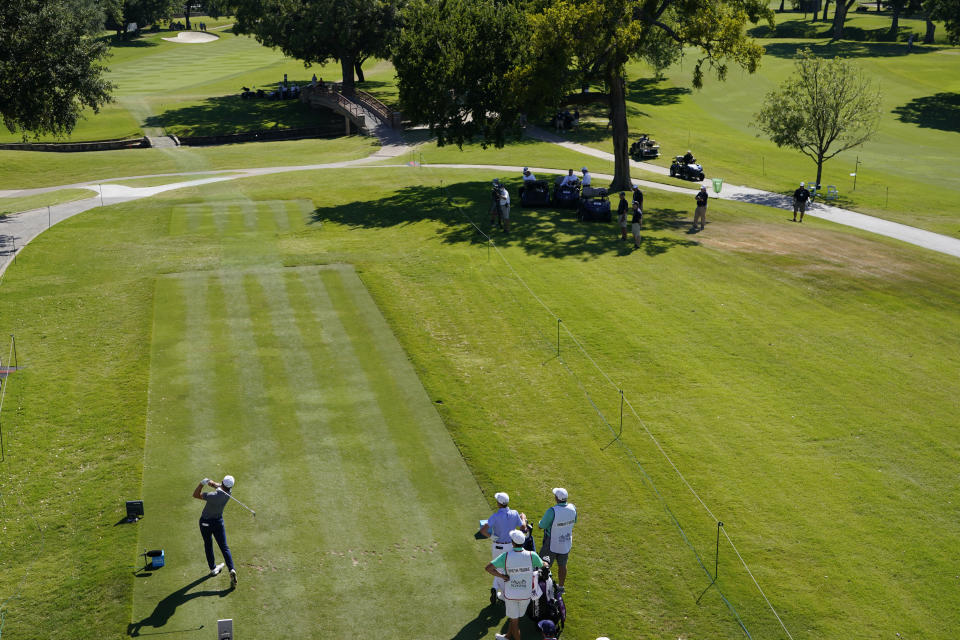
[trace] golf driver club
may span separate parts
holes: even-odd
[[[255,518],[256,514],[255,511],[246,506],[246,505],[234,497],[228,492],[219,487],[218,486],[217,491],[222,492],[228,496],[228,497],[236,502],[245,509],[248,510]]]

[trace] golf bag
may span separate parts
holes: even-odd
[[[548,619],[556,624],[558,636],[562,633],[566,618],[566,610],[562,595],[557,593],[550,570],[551,561],[549,556],[543,556],[543,565],[538,572],[538,589],[539,597],[530,601],[526,615],[535,622]]]

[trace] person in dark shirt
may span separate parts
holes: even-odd
[[[624,192],[620,192],[619,196],[620,198],[618,206],[618,221],[621,231],[621,240],[627,240],[627,218],[628,206]]]
[[[696,161],[695,158],[689,149],[683,157],[683,162],[686,164],[695,164]]]
[[[234,478],[228,474],[221,483],[205,478],[201,482],[194,491],[193,497],[204,501],[205,505],[199,522],[206,558],[211,575],[218,575],[225,566],[229,571],[232,586],[237,584],[237,576],[234,565],[231,552],[227,543],[224,523],[222,515],[224,508],[230,499],[229,494],[234,484]],[[215,538],[225,562],[215,566],[212,542]],[[216,489],[210,492],[201,492],[205,485]]]
[[[805,183],[801,182],[799,188],[794,191],[793,198],[793,221],[797,223],[797,214],[799,210],[800,217],[799,222],[802,222],[807,202],[810,196],[810,192],[805,187]]]
[[[638,185],[634,183],[632,190],[632,200],[633,204],[638,204],[641,210],[643,209],[643,194]]]
[[[696,196],[696,207],[693,221],[692,230],[696,230],[699,219],[700,228],[702,231],[705,227],[705,220],[708,197],[706,186],[702,186]]]

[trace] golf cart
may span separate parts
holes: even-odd
[[[686,180],[703,181],[705,176],[703,170],[702,165],[695,163],[686,163],[683,156],[676,156],[670,167],[670,176],[681,178]]]
[[[581,193],[578,209],[578,219],[582,221],[587,221],[610,222],[612,218],[611,213],[611,207],[606,189],[598,188],[584,187]]]
[[[550,204],[550,193],[548,181],[544,180],[530,181],[524,183],[520,191],[521,207],[547,206]]]
[[[658,158],[660,154],[660,146],[654,140],[650,139],[649,135],[644,133],[630,146],[629,153],[630,157],[635,161],[639,161]]]
[[[558,176],[555,180],[552,198],[553,207],[566,208],[574,209],[578,208],[580,196],[580,184],[578,180],[575,184],[565,185],[561,184],[565,176]]]

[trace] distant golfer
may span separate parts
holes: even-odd
[[[500,508],[490,516],[487,521],[481,528],[480,533],[485,537],[491,537],[493,541],[492,548],[492,558],[495,559],[510,549],[512,531],[526,528],[526,515],[509,508],[509,495],[503,492],[499,492],[494,495]],[[495,575],[493,581],[490,597],[490,604],[496,603],[498,597],[502,597],[504,585],[502,579]]]
[[[699,219],[700,228],[702,231],[705,227],[705,220],[707,207],[708,197],[706,186],[701,186],[699,191],[696,196],[696,207],[692,226],[692,230],[696,232],[698,221]]]
[[[512,548],[491,561],[484,569],[504,583],[504,598],[506,605],[506,615],[509,620],[508,634],[495,634],[496,640],[504,640],[508,638],[515,640],[523,640],[519,627],[519,618],[525,614],[531,600],[536,594],[537,585],[536,578],[538,569],[544,565],[538,553],[522,549],[527,535],[518,529],[510,532]]]
[[[799,188],[794,191],[793,198],[793,221],[797,223],[797,214],[799,210],[800,217],[799,222],[802,222],[807,203],[810,197],[810,192],[805,187],[805,183],[801,181]]]
[[[218,575],[226,565],[229,572],[232,586],[237,584],[237,577],[231,553],[227,543],[223,517],[223,510],[230,499],[229,494],[235,483],[234,478],[230,475],[226,475],[221,483],[205,478],[198,485],[193,494],[194,498],[206,501],[199,522],[200,529],[203,540],[206,559],[212,576]],[[213,547],[212,542],[214,538],[217,542],[225,562],[215,565]],[[216,489],[209,492],[201,492],[205,485]]]
[[[552,492],[557,503],[545,512],[538,525],[544,532],[540,555],[545,556],[549,555],[553,564],[558,567],[558,593],[563,594],[568,557],[572,544],[572,531],[577,519],[577,512],[575,506],[567,503],[568,493],[564,488],[554,488]]]

